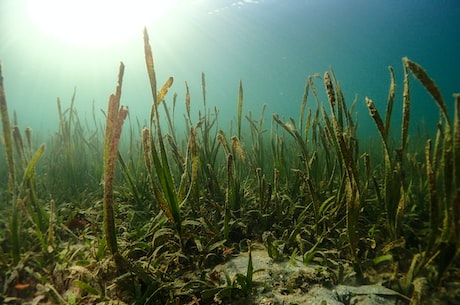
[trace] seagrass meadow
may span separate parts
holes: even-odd
[[[262,108],[259,116],[244,111],[244,82],[239,82],[234,121],[220,121],[219,109],[208,106],[205,74],[201,80],[201,101],[192,101],[189,86],[185,84],[185,100],[179,100],[173,89],[173,78],[156,74],[148,32],[144,29],[144,55],[152,99],[149,121],[144,124],[130,117],[123,101],[124,63],[120,64],[117,84],[104,113],[104,119],[79,117],[73,98],[67,107],[58,99],[59,129],[39,144],[30,129],[17,123],[22,114],[9,111],[2,72],[0,67],[0,107],[2,123],[0,233],[0,304],[262,304],[261,298],[277,291],[285,295],[306,294],[313,284],[332,290],[341,285],[386,288],[377,294],[391,296],[393,304],[460,304],[460,280],[460,93],[444,99],[434,81],[418,63],[404,57],[400,67],[389,67],[388,98],[385,108],[378,109],[371,98],[347,100],[332,69],[307,78],[297,117],[284,118],[282,114],[270,116]],[[273,262],[299,263],[303,266],[316,266],[315,279],[304,277],[272,283],[259,280],[253,259],[255,249],[261,250]],[[435,109],[440,109],[437,126],[425,126],[431,133],[409,134],[412,119],[411,86],[423,86]],[[361,141],[357,134],[358,124],[354,109],[357,103],[365,103],[375,127],[377,139]],[[247,256],[245,270],[232,275],[218,267],[243,254]],[[180,124],[174,116],[177,103],[186,103]],[[398,85],[394,75],[401,68],[404,78]],[[403,87],[401,97],[395,92],[396,85]],[[316,304],[329,304],[324,298]]]

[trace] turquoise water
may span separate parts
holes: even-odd
[[[176,79],[171,91],[178,94],[177,116],[181,121],[184,110],[185,80],[189,83],[192,95],[192,111],[196,112],[202,108],[201,89],[201,72],[206,73],[208,106],[220,108],[220,122],[235,118],[239,79],[244,82],[244,112],[252,111],[258,116],[263,104],[267,104],[266,119],[274,112],[286,118],[290,116],[297,118],[307,76],[333,68],[349,104],[358,96],[357,111],[361,134],[365,135],[375,129],[364,103],[365,96],[372,98],[380,110],[384,111],[388,92],[389,76],[387,68],[390,64],[395,68],[398,94],[395,112],[399,112],[401,104],[402,76],[401,58],[405,55],[422,65],[439,86],[447,103],[451,106],[451,93],[460,92],[460,1],[394,0],[307,0],[226,1],[220,0],[175,1],[174,6],[156,21],[147,24],[156,63],[158,81],[162,84],[170,75]],[[93,102],[99,116],[99,109],[105,109],[108,97],[115,87],[119,62],[124,61],[126,68],[122,104],[129,106],[131,117],[143,121],[147,120],[151,102],[143,54],[142,27],[135,35],[105,47],[77,46],[46,33],[31,20],[26,1],[1,0],[0,5],[0,55],[10,113],[16,110],[21,128],[28,126],[43,133],[54,132],[58,127],[56,98],[60,96],[64,109],[68,106],[75,87],[77,91],[75,106],[82,117],[91,115]],[[434,128],[438,117],[438,109],[420,86],[412,86],[412,121],[425,121]],[[323,86],[319,80],[318,87],[323,93]],[[309,106],[315,107],[312,98]],[[86,22],[82,15],[81,24]]]

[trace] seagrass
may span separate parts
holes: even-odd
[[[151,160],[150,154],[151,150],[150,130],[148,128],[144,127],[141,132],[142,138],[142,144],[144,161],[147,169],[147,171],[150,175],[152,171]]]
[[[319,116],[321,112],[321,109],[318,96],[316,87],[313,81],[314,78],[320,78],[320,74],[314,74],[312,78],[309,78],[310,88],[312,92],[315,99],[316,107],[315,114],[310,125],[310,118],[311,108],[309,111],[307,122],[305,125],[305,129],[304,138],[308,138],[310,128],[312,130],[311,137],[311,141],[316,145],[318,145],[318,131],[322,128],[319,123]],[[320,136],[322,136],[321,133]]]
[[[250,132],[252,145],[252,158],[249,162],[251,163],[253,167],[258,168],[262,171],[264,171],[266,167],[265,158],[266,152],[265,154],[264,140],[263,142],[265,130],[263,128],[263,115],[265,110],[265,106],[263,106],[260,120],[256,121],[253,117],[251,112],[247,116],[246,114],[246,118],[249,123]],[[249,159],[251,156],[251,154],[248,154]]]
[[[35,170],[38,162],[42,156],[45,150],[45,145],[41,144],[34,154],[24,167],[24,172],[22,180],[19,187],[18,202],[20,202],[24,205],[22,210],[31,221],[35,228],[35,233],[42,248],[42,251],[48,251],[48,247],[46,235],[46,231],[48,228],[48,216],[39,202],[35,187]]]
[[[54,226],[56,225],[55,206],[55,202],[52,198],[50,201],[49,219],[48,222],[47,242],[48,247],[51,247],[51,249],[55,249],[55,233]],[[49,248],[47,248],[47,251],[49,251]]]
[[[453,210],[454,224],[456,228],[457,244],[460,245],[460,92],[453,95],[455,102],[454,125],[454,157],[455,169],[454,167],[455,175],[454,174],[455,180],[456,190],[454,194],[453,205]]]
[[[334,116],[337,122],[337,126],[338,126],[340,131],[343,133],[347,132],[347,133],[351,132],[349,130],[345,130],[344,125],[344,116],[346,115],[347,111],[345,101],[339,84],[335,76],[334,72],[331,67],[330,71],[331,73],[331,77],[328,73],[329,81],[331,81],[331,86],[330,88],[334,94],[335,98],[335,104],[337,113],[335,114],[334,112]],[[325,71],[327,72],[325,74],[329,72]]]
[[[135,179],[132,174],[127,163],[125,161],[119,151],[117,154],[117,159],[120,164],[122,171],[127,182],[127,184],[129,188],[132,193],[134,200],[139,204],[141,203],[141,199],[139,190],[138,189],[136,184]]]
[[[414,255],[409,268],[400,282],[402,290],[408,293],[413,282],[421,273],[426,271],[431,264],[435,265],[437,273],[434,282],[439,282],[450,264],[458,254],[459,237],[459,193],[457,183],[458,150],[460,146],[460,129],[458,121],[458,95],[454,95],[455,103],[455,109],[453,129],[449,118],[446,106],[439,89],[434,82],[420,65],[405,57],[403,60],[404,78],[402,120],[401,127],[401,147],[395,150],[395,155],[393,159],[390,158],[390,147],[387,141],[394,89],[394,71],[390,68],[391,79],[385,124],[384,129],[377,110],[370,99],[366,98],[367,106],[381,136],[384,149],[384,198],[389,226],[392,239],[398,238],[402,233],[403,220],[406,216],[405,211],[409,202],[411,194],[410,184],[406,182],[404,156],[407,152],[410,115],[410,96],[409,73],[410,71],[433,98],[440,110],[441,114],[433,146],[431,138],[426,141],[424,154],[426,179],[428,198],[427,206],[429,214],[428,223],[430,229],[422,252]],[[378,184],[374,178],[378,198],[381,202]],[[441,258],[437,263],[435,258]],[[415,292],[412,300],[416,299]]]
[[[387,213],[387,218],[390,234],[394,240],[397,238],[397,227],[399,226],[397,223],[397,211],[398,207],[395,203],[400,201],[399,192],[394,191],[395,187],[399,189],[398,180],[394,175],[389,145],[387,139],[387,133],[388,131],[384,125],[380,115],[372,100],[366,97],[365,101],[369,110],[369,114],[374,121],[382,141],[384,153],[384,202]],[[381,203],[382,199],[379,185],[374,177],[374,186],[377,192],[377,197]],[[386,116],[387,120],[385,121],[389,122],[389,115],[387,112]]]
[[[427,91],[433,98],[440,108],[442,113],[446,120],[446,121],[450,123],[447,107],[445,103],[441,93],[438,87],[432,79],[428,75],[424,69],[418,64],[406,57],[402,59],[403,61],[403,65],[405,69],[409,69],[413,74],[420,82]]]
[[[21,223],[20,214],[20,210],[18,206],[17,190],[14,158],[13,153],[13,143],[7,104],[5,90],[3,80],[2,66],[0,62],[0,114],[2,122],[3,136],[5,147],[8,170],[8,181],[6,193],[6,203],[11,202],[12,206],[12,213],[9,222],[9,226],[11,237],[11,248],[12,260],[16,265],[20,259],[21,246],[20,239],[21,238],[20,231]]]
[[[199,122],[196,126],[190,127],[190,131],[188,137],[188,142],[186,150],[185,158],[183,160],[182,166],[180,170],[182,173],[180,179],[180,183],[177,191],[179,199],[182,199],[179,206],[181,207],[185,204],[189,197],[191,193],[197,177],[198,173],[198,166],[199,162],[198,153],[197,143],[196,139],[197,135],[197,129],[201,123]],[[192,203],[192,208],[195,209],[195,207]]]
[[[326,71],[323,78],[328,99],[332,109],[334,110],[336,103],[336,99],[334,90],[330,76],[328,72]]]
[[[388,100],[384,123],[380,114],[374,103],[370,98],[366,97],[365,100],[369,113],[375,124],[383,145],[384,168],[383,199],[378,184],[373,178],[379,201],[384,201],[385,207],[387,214],[388,229],[393,240],[396,240],[399,236],[400,223],[397,221],[401,219],[404,209],[404,190],[402,186],[401,169],[401,157],[406,146],[409,127],[410,111],[410,99],[408,74],[407,69],[404,69],[403,107],[402,111],[403,115],[401,129],[401,147],[396,152],[396,157],[392,160],[388,138],[395,93],[394,72],[393,67],[389,67],[390,73],[390,86],[388,94]]]
[[[454,116],[454,152],[455,160],[454,158],[455,166],[455,180],[457,187],[457,192],[459,192],[460,184],[460,93],[458,93],[453,95],[455,102],[454,107],[455,111]]]
[[[160,190],[157,185],[154,181],[154,177],[153,172],[152,163],[159,162],[151,159],[154,153],[156,154],[156,148],[152,144],[150,130],[147,128],[143,128],[142,132],[144,159],[148,172],[151,184],[151,188],[158,202],[158,204],[165,214],[170,221],[174,223],[174,218],[168,206],[166,201],[163,197]],[[156,156],[152,158],[157,158]]]
[[[42,144],[33,155],[30,160],[28,160],[24,167],[23,177],[20,184],[19,193],[20,197],[24,196],[26,192],[27,192],[33,204],[36,204],[38,200],[36,198],[34,182],[35,170],[36,166],[38,162],[42,156],[45,150],[45,146],[46,145]]]
[[[221,279],[212,267],[245,250],[243,240],[251,239],[265,243],[270,257],[279,260],[290,258],[291,263],[321,263],[320,269],[332,274],[334,286],[345,280],[341,263],[354,264],[355,271],[370,281],[377,272],[385,271],[386,284],[412,298],[413,304],[422,299],[422,294],[440,287],[447,292],[451,286],[439,284],[440,278],[457,280],[456,268],[458,264],[460,191],[460,94],[454,95],[455,113],[452,123],[443,113],[445,105],[438,88],[419,65],[407,59],[403,59],[404,83],[402,90],[402,122],[394,145],[390,126],[396,94],[393,68],[389,66],[390,80],[386,109],[379,109],[370,97],[363,99],[380,137],[365,151],[359,150],[355,117],[356,96],[351,105],[346,103],[341,87],[332,70],[325,73],[323,84],[329,106],[322,106],[314,82],[318,75],[309,76],[305,84],[298,121],[273,114],[270,133],[264,130],[264,107],[258,120],[249,111],[247,127],[242,122],[242,81],[238,93],[238,100],[228,136],[219,128],[218,109],[207,110],[205,74],[200,75],[204,109],[199,108],[197,123],[192,122],[190,87],[185,82],[185,133],[178,136],[175,123],[177,94],[172,97],[172,108],[168,98],[173,84],[171,76],[158,91],[151,49],[145,29],[144,49],[153,100],[149,122],[145,128],[138,122],[139,133],[131,132],[127,160],[118,148],[123,117],[127,110],[120,106],[121,82],[109,100],[104,149],[104,221],[115,218],[113,208],[115,192],[117,201],[127,203],[119,206],[117,228],[103,227],[107,242],[98,238],[97,226],[63,230],[62,219],[72,203],[35,198],[34,181],[40,187],[43,180],[35,181],[37,161],[45,154],[42,146],[32,155],[31,137],[21,138],[20,129],[10,127],[16,179],[14,196],[21,195],[13,203],[12,217],[5,234],[0,237],[10,248],[12,259],[4,253],[0,256],[16,267],[0,272],[10,290],[19,278],[13,272],[34,276],[33,283],[42,284],[61,302],[111,302],[130,294],[123,302],[145,304],[213,302],[232,303],[236,292],[252,298],[260,291],[260,283],[252,281],[256,244],[248,243],[247,273]],[[410,133],[410,107],[420,107],[410,97],[413,75],[436,101],[441,113],[435,140],[420,139]],[[83,138],[73,106],[63,112],[58,102],[60,126],[56,138],[71,144],[73,149],[81,143],[97,146],[99,130],[93,133],[94,143]],[[94,222],[101,218],[93,206],[100,194],[85,194],[79,210]],[[69,279],[75,283],[74,299],[63,294],[69,289],[60,287],[61,265],[71,266]],[[113,277],[107,269],[106,244],[119,264],[127,267]],[[121,165],[124,183],[118,186],[114,182],[116,161]],[[88,174],[99,178],[100,152],[93,168],[88,168]],[[44,173],[63,173],[79,162],[63,160],[61,171]],[[49,154],[50,158],[66,150],[57,142]],[[57,277],[46,278],[39,273],[45,270],[56,270]],[[23,255],[20,251],[31,245],[36,240],[39,245]],[[34,201],[42,210],[34,214]],[[310,108],[308,97],[317,101]],[[53,190],[49,188],[50,198],[56,198]],[[160,128],[167,122],[167,133]],[[429,284],[417,285],[423,279]],[[21,224],[23,215],[29,217]],[[137,172],[130,172],[138,164]]]
[[[201,87],[202,91],[203,105],[205,110],[207,109],[206,94],[206,81],[205,74],[206,73],[202,72],[201,77]]]
[[[168,91],[173,83],[173,78],[169,77],[158,93],[157,91],[156,73],[154,67],[153,55],[150,46],[148,34],[146,29],[144,29],[144,47],[146,66],[148,72],[153,101],[151,109],[149,129],[143,129],[142,136],[144,145],[143,153],[146,164],[150,167],[148,175],[149,175],[150,187],[159,206],[170,222],[174,225],[182,250],[185,251],[182,237],[183,229],[183,218],[181,214],[181,209],[189,199],[198,170],[198,161],[196,145],[196,130],[201,123],[197,123],[195,127],[190,126],[187,142],[187,150],[185,158],[180,151],[174,136],[169,136],[168,139],[173,156],[177,163],[176,172],[171,166],[166,148],[164,136],[161,127],[159,109],[159,104],[163,102]],[[172,119],[169,115],[166,105],[164,104],[167,118],[172,133],[175,132]],[[179,184],[176,183],[177,177],[179,177]]]
[[[371,179],[371,170],[370,157],[368,153],[364,153],[362,156],[364,163],[366,176],[365,183],[363,187],[364,198],[365,197],[367,197],[367,195],[369,183]]]
[[[240,141],[238,137],[234,136],[232,138],[231,136],[232,148],[232,154],[235,156],[239,156],[239,158],[243,163],[246,161],[246,157]]]
[[[12,134],[13,132],[13,138],[15,146],[15,149],[17,153],[22,164],[23,169],[25,167],[27,163],[27,159],[25,153],[24,145],[20,131],[18,126],[14,126],[13,129]]]
[[[157,98],[157,103],[159,103],[164,100],[165,97],[170,87],[172,86],[173,82],[173,77],[169,77],[166,82],[165,82],[163,86],[158,93]]]
[[[115,226],[114,204],[113,191],[113,186],[115,174],[115,168],[118,151],[118,147],[123,123],[127,116],[128,110],[122,106],[120,108],[120,102],[123,76],[124,72],[124,64],[120,63],[118,78],[118,81],[115,94],[111,94],[109,99],[106,123],[104,154],[104,167],[103,171],[104,175],[104,197],[103,201],[104,207],[104,232],[108,247],[112,254],[117,258],[118,256],[117,234]],[[116,258],[116,263],[120,262]]]
[[[445,130],[443,132],[442,155],[440,165],[443,170],[443,185],[445,193],[445,198],[441,204],[445,206],[442,208],[444,215],[444,221],[441,235],[443,240],[447,241],[451,239],[452,232],[451,231],[452,224],[456,226],[454,216],[452,212],[453,207],[448,203],[452,201],[456,192],[454,177],[455,177],[454,169],[455,165],[454,148],[454,141],[452,133],[452,127],[447,108],[439,89],[433,80],[432,80],[421,66],[404,56],[403,63],[405,69],[410,70],[422,85],[433,98],[438,106],[444,119]]]
[[[189,87],[187,81],[185,81],[186,95],[185,99],[186,111],[188,122],[189,125],[192,125],[190,112],[191,110],[190,101],[191,99]],[[204,89],[203,90],[204,92]]]
[[[404,76],[403,99],[402,121],[401,128],[401,153],[406,148],[409,129],[410,111],[410,95],[409,78],[408,69],[404,64],[403,68],[404,72]]]
[[[143,32],[144,42],[144,52],[147,69],[148,74],[150,82],[150,87],[154,103],[153,102],[151,113],[150,122],[152,121],[154,113],[154,110],[158,102],[157,95],[157,84],[154,64],[152,52],[151,47],[149,42],[149,38],[148,33],[146,28],[145,27]]]
[[[304,130],[304,138],[308,139],[309,135],[309,131],[312,130],[312,136],[311,138],[313,143],[316,144],[317,137],[316,136],[316,132],[315,127],[316,129],[317,125],[314,125],[314,118],[312,122],[312,113],[311,109],[309,109],[308,114],[306,120],[304,129],[301,128],[301,130]],[[318,110],[314,113],[317,115],[318,114]]]
[[[230,152],[229,146],[226,139],[225,133],[221,130],[219,130],[217,135],[216,137],[219,142],[223,148],[226,154],[229,154]]]
[[[298,130],[296,128],[295,122],[291,117],[291,123],[285,123],[280,120],[278,116],[279,115],[273,115],[272,117],[275,122],[291,135],[296,142],[298,146],[299,149],[301,150],[302,158],[304,161],[305,165],[305,169],[308,176],[310,176],[310,172],[311,172],[309,164],[309,160],[310,160],[308,149],[306,143],[306,142],[302,137]]]
[[[386,140],[386,136],[387,132],[381,117],[372,100],[367,97],[364,99],[369,110],[369,113],[376,125],[383,142],[385,146],[385,149],[388,150],[388,145]]]
[[[344,130],[342,117],[345,115],[344,112],[348,112],[344,99],[339,86],[336,86],[335,90],[329,73],[326,71],[324,74],[324,83],[331,111],[332,133],[336,141],[336,150],[337,154],[342,156],[341,164],[345,172],[344,179],[344,198],[346,209],[346,219],[347,233],[350,249],[354,262],[354,268],[359,278],[363,275],[359,258],[357,254],[359,237],[358,230],[358,222],[361,206],[364,199],[361,193],[359,175],[356,163],[353,154],[353,143],[346,140]],[[354,133],[352,126],[347,119],[347,132]],[[336,105],[338,110],[337,117],[335,111]],[[337,84],[334,76],[333,76],[335,84]],[[324,112],[324,117],[328,116]]]
[[[431,139],[428,139],[426,144],[425,151],[426,173],[427,173],[429,193],[429,202],[430,224],[431,232],[428,240],[427,249],[431,250],[435,244],[435,240],[437,237],[439,228],[439,224],[442,223],[442,212],[438,203],[438,199],[435,173],[433,169],[432,162],[432,153],[431,155],[432,147],[432,143]]]
[[[257,169],[256,167],[256,173],[258,188],[258,203],[262,205],[264,201],[264,197],[266,185],[265,177],[266,176],[262,175],[262,170],[259,166]]]
[[[26,141],[27,145],[27,157],[30,158],[32,154],[32,129],[29,127],[28,126],[25,130]]]
[[[166,118],[166,120],[168,127],[169,131],[168,136],[168,141],[173,142],[176,147],[177,145],[177,141],[176,130],[173,118],[172,118],[170,113],[169,108],[166,103],[163,103],[163,107]],[[173,96],[173,117],[174,115],[174,103],[175,105],[177,95],[175,93]]]
[[[9,189],[8,192],[14,192],[16,187],[15,171],[14,164],[13,147],[13,143],[8,112],[6,97],[3,81],[2,66],[0,62],[0,113],[2,122],[3,134],[5,145],[7,161],[9,173],[8,186]]]
[[[238,97],[237,112],[237,118],[238,138],[241,139],[242,139],[241,129],[242,125],[242,120],[243,102],[243,89],[242,80],[240,80],[239,85]]]
[[[299,127],[301,131],[304,130],[304,125],[305,113],[308,97],[310,85],[312,82],[312,77],[310,74],[307,79],[305,84],[303,96],[301,104],[299,119],[299,123],[300,127]],[[307,136],[307,134],[309,133],[305,132],[305,136]]]
[[[390,72],[390,85],[388,94],[388,98],[386,111],[385,116],[385,131],[384,135],[385,141],[389,138],[388,137],[390,130],[391,118],[392,114],[395,95],[396,82],[395,81],[394,69],[390,66],[388,68]]]
[[[151,116],[151,128],[155,126],[159,146],[158,150],[153,142],[153,133],[150,137],[150,153],[157,177],[158,176],[160,188],[156,187],[156,183],[152,178],[152,187],[156,198],[160,206],[168,217],[175,225],[180,236],[181,232],[181,224],[182,220],[180,215],[179,204],[179,199],[176,192],[166,151],[163,140],[163,137],[160,125],[158,105],[161,101],[156,97],[161,96],[156,94],[156,79],[153,62],[153,58],[149,44],[147,31],[145,29],[144,36],[144,44],[149,46],[145,48],[145,56],[147,68],[151,83],[152,93],[155,92],[153,96],[153,103]],[[171,78],[166,81],[164,87],[171,83]]]
[[[227,167],[226,165],[227,173],[227,184],[225,196],[224,213],[223,235],[226,240],[229,238],[229,234],[230,230],[229,226],[231,214],[231,198],[233,194],[231,193],[234,191],[233,184],[234,177],[233,176],[233,155],[230,153],[228,153],[227,158]]]

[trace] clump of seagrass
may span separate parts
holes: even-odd
[[[390,144],[388,140],[391,113],[393,106],[395,86],[393,69],[390,67],[391,81],[385,123],[379,113],[372,100],[366,97],[366,101],[370,114],[374,121],[383,143],[385,168],[383,186],[383,194],[386,210],[390,235],[393,240],[397,240],[402,234],[403,219],[405,208],[411,195],[411,191],[405,178],[403,164],[405,152],[408,145],[408,138],[410,115],[410,105],[409,72],[415,77],[436,102],[441,114],[433,148],[432,139],[427,139],[425,147],[425,165],[428,193],[429,228],[427,238],[427,242],[420,253],[414,255],[409,269],[399,281],[402,290],[407,293],[413,288],[413,296],[411,304],[420,302],[419,298],[422,294],[422,289],[415,284],[417,280],[423,279],[430,265],[434,265],[436,269],[435,280],[437,285],[452,262],[458,257],[460,242],[460,213],[458,208],[460,200],[460,189],[459,185],[460,177],[460,120],[458,116],[460,105],[460,95],[455,94],[455,113],[453,125],[449,117],[447,107],[437,86],[420,65],[405,57],[403,58],[404,78],[403,101],[400,148],[396,149],[395,158],[391,157]],[[379,188],[375,182],[377,192]]]
[[[13,121],[14,127],[10,127],[10,121],[8,113],[6,97],[3,82],[2,70],[0,64],[0,111],[9,173],[8,184],[6,195],[6,202],[11,202],[12,206],[12,213],[9,222],[8,230],[11,238],[11,251],[14,264],[18,264],[21,258],[21,248],[26,246],[25,242],[21,242],[21,231],[23,220],[21,216],[26,215],[33,225],[44,254],[51,251],[53,243],[52,229],[48,231],[51,216],[48,216],[40,203],[36,194],[35,175],[35,169],[38,162],[42,156],[45,150],[45,144],[41,145],[34,154],[32,154],[31,145],[31,129],[26,129],[26,133],[27,147],[25,147],[20,130],[19,131],[16,115]],[[17,177],[23,177],[18,180]]]
[[[150,182],[150,186],[157,201],[164,214],[175,227],[181,247],[183,250],[182,231],[183,220],[181,214],[181,208],[187,200],[191,192],[198,169],[198,160],[196,144],[196,131],[200,123],[190,129],[186,156],[183,160],[183,165],[179,166],[180,173],[180,181],[178,185],[175,184],[173,171],[167,154],[160,122],[159,109],[160,103],[164,101],[166,95],[173,82],[173,77],[169,77],[161,89],[157,92],[157,83],[152,52],[147,31],[148,30],[144,29],[144,46],[146,66],[149,77],[153,101],[151,111],[149,128],[144,128],[142,132],[144,160],[148,171]],[[173,155],[179,156],[177,149],[178,145],[172,136],[169,141],[173,148]],[[173,130],[173,125],[170,121],[169,125]],[[168,120],[170,120],[167,113]]]
[[[6,96],[3,83],[2,68],[0,64],[0,111],[2,122],[4,140],[6,149],[7,163],[8,163],[9,175],[8,184],[9,192],[13,191],[13,187],[15,186],[15,176],[13,156],[13,152],[12,148],[13,146],[9,119],[6,100]]]
[[[336,135],[333,137],[336,149],[340,156],[344,170],[344,178],[346,210],[346,219],[347,233],[353,258],[355,265],[355,270],[358,276],[363,277],[359,256],[357,255],[359,238],[358,231],[358,222],[361,208],[365,199],[363,192],[363,188],[360,184],[358,165],[356,161],[356,146],[349,136],[355,138],[354,131],[354,127],[351,120],[347,117],[348,126],[347,130],[351,132],[351,136],[344,132],[343,115],[348,113],[341,90],[332,72],[332,79],[328,72],[324,72],[324,83],[331,110],[331,134]]]
[[[18,264],[20,257],[19,245],[18,220],[18,210],[15,203],[15,196],[14,196],[16,187],[15,176],[14,164],[13,149],[12,138],[8,113],[5,90],[4,90],[2,70],[1,63],[0,66],[0,113],[2,122],[4,143],[5,143],[7,161],[9,173],[8,184],[7,197],[7,201],[11,200],[13,203],[13,216],[11,220],[12,248],[13,261]],[[9,198],[11,194],[14,198]]]
[[[104,156],[104,231],[107,244],[118,265],[121,257],[118,252],[116,232],[114,218],[114,211],[113,207],[114,203],[113,196],[113,188],[116,160],[118,151],[118,147],[123,123],[127,116],[128,110],[122,106],[120,107],[121,90],[122,86],[122,81],[124,70],[124,65],[122,62],[120,65],[118,77],[118,83],[115,94],[111,94],[109,99],[106,126]]]

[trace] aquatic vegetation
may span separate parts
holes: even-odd
[[[68,108],[64,110],[64,103],[58,97],[57,104],[58,116],[59,120],[57,125],[58,129],[54,136],[50,138],[47,144],[48,149],[54,154],[45,154],[44,158],[38,166],[45,172],[48,177],[45,182],[47,190],[59,190],[60,192],[53,191],[53,198],[56,200],[64,200],[74,203],[76,209],[80,208],[79,202],[86,200],[86,193],[91,193],[100,192],[99,183],[100,183],[103,170],[103,165],[99,160],[104,148],[104,139],[100,137],[103,128],[101,122],[97,122],[94,106],[92,112],[92,127],[86,120],[86,124],[80,120],[75,106],[77,93],[75,89],[72,95]],[[86,177],[83,184],[82,176]]]
[[[167,155],[163,133],[161,127],[159,111],[159,104],[163,102],[166,95],[173,82],[172,76],[167,80],[158,93],[153,58],[148,36],[147,30],[144,30],[144,46],[147,69],[150,80],[153,102],[150,118],[150,127],[142,129],[142,140],[146,167],[150,178],[150,185],[157,202],[169,220],[173,223],[178,234],[179,240],[182,248],[183,247],[182,232],[182,218],[180,209],[186,202],[191,191],[197,170],[196,129],[191,126],[188,142],[187,153],[184,159],[178,151],[178,147],[173,138],[168,138],[172,141],[173,153],[179,161],[178,166],[180,172],[180,184],[176,186],[174,180],[174,174],[171,169],[170,160]],[[188,166],[191,161],[191,173],[188,172]],[[168,121],[171,122],[171,120],[168,114]],[[186,185],[188,182],[189,185],[188,190]],[[173,128],[172,122],[169,127]]]
[[[237,118],[228,129],[222,128],[218,108],[208,109],[205,74],[201,80],[202,106],[195,123],[189,85],[185,84],[185,132],[177,130],[174,113],[179,94],[168,95],[174,83],[170,76],[159,90],[149,37],[144,30],[144,52],[152,99],[148,126],[130,126],[123,145],[121,130],[128,115],[127,109],[120,106],[124,64],[120,65],[116,92],[110,96],[104,135],[93,112],[94,130],[80,122],[73,97],[69,109],[63,111],[58,99],[59,130],[46,144],[35,150],[31,130],[26,128],[24,141],[16,119],[10,121],[0,69],[0,105],[6,166],[9,178],[4,183],[1,197],[6,202],[0,223],[6,229],[0,239],[0,301],[8,305],[24,301],[69,304],[107,302],[138,304],[231,304],[237,299],[256,304],[257,296],[271,288],[255,280],[252,246],[263,247],[271,260],[317,266],[318,274],[327,270],[327,286],[353,282],[358,285],[381,283],[389,289],[379,290],[415,304],[460,279],[458,271],[460,224],[460,94],[454,94],[455,114],[451,115],[437,86],[420,65],[403,57],[403,86],[400,135],[391,133],[396,98],[394,69],[390,67],[390,83],[385,113],[368,97],[364,99],[381,141],[367,143],[359,139],[354,107],[359,100],[347,103],[333,70],[307,77],[298,119],[272,115],[270,131],[266,129],[265,106],[257,119],[251,112],[243,116],[243,84],[240,80],[235,107]],[[433,99],[441,114],[434,139],[409,133],[410,119],[412,78],[417,80]],[[215,267],[244,251],[248,253],[246,272],[230,275]],[[281,284],[286,294],[295,294],[296,280],[304,280],[303,274]],[[76,147],[88,152],[76,163]],[[325,101],[319,93],[319,86],[324,86]],[[441,300],[456,297],[454,290]]]
[[[37,237],[44,253],[48,253],[53,242],[52,231],[47,232],[50,236],[46,237],[48,226],[48,215],[44,209],[36,191],[35,170],[37,163],[44,153],[45,147],[43,143],[32,156],[31,143],[31,133],[30,129],[26,129],[26,145],[25,145],[20,131],[17,125],[17,119],[15,115],[15,126],[11,128],[7,107],[5,90],[3,84],[3,76],[0,66],[0,107],[3,130],[3,134],[5,143],[9,177],[5,196],[4,196],[6,207],[12,209],[8,227],[11,239],[11,250],[13,261],[16,264],[20,262],[21,248],[25,248],[21,241],[22,218],[21,210],[33,226]],[[15,178],[22,175],[22,179]]]
[[[117,233],[115,226],[114,206],[113,195],[113,187],[115,171],[115,167],[122,127],[128,113],[127,109],[120,105],[122,82],[124,70],[124,66],[121,62],[118,77],[118,83],[115,94],[110,95],[107,113],[104,152],[104,197],[103,201],[104,209],[104,232],[109,249],[114,256],[118,265],[120,264],[118,257]]]

